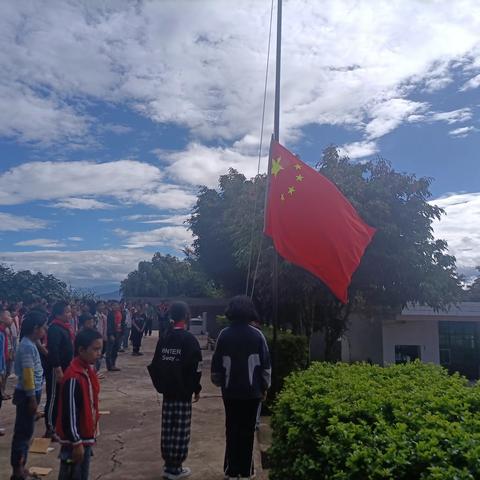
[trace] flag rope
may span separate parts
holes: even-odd
[[[273,20],[274,0],[271,0],[269,34],[268,41],[266,67],[264,89],[262,114],[260,134],[258,159],[257,170],[257,177],[254,183],[254,205],[252,218],[250,248],[245,294],[249,295],[248,291],[250,283],[250,278],[252,267],[252,263],[254,251],[255,233],[255,222],[258,205],[258,188],[257,183],[260,173],[264,128],[267,92],[269,71],[271,43],[272,29]],[[261,235],[254,276],[252,280],[252,285],[251,298],[253,296],[258,270],[263,239],[263,232]]]

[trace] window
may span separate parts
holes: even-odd
[[[413,361],[417,359],[421,359],[421,345],[395,345],[395,364],[407,363]]]

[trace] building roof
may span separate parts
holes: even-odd
[[[480,302],[462,302],[456,305],[452,305],[448,311],[434,311],[434,309],[428,306],[420,305],[410,305],[403,309],[401,316],[423,316],[454,317],[480,317]]]

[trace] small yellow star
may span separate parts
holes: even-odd
[[[288,194],[293,195],[293,194],[296,190],[294,186],[292,186],[288,188]]]
[[[281,158],[280,156],[279,158],[275,159],[273,159],[272,163],[271,174],[276,178],[279,172],[285,168],[280,164]]]
[[[294,167],[297,171],[302,169],[302,166],[299,164],[295,164]]]
[[[299,182],[301,182],[304,178],[300,173],[297,177],[296,175],[296,180]]]
[[[285,201],[285,196],[282,192],[281,196],[281,200],[284,201]]]

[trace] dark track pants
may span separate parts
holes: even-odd
[[[57,415],[58,403],[58,399],[60,391],[60,385],[57,383],[53,367],[48,367],[45,372],[46,390],[45,419],[45,423],[47,432],[53,432],[55,429]]]
[[[225,465],[225,472],[226,476],[235,477],[249,477],[253,472],[253,453],[254,437],[258,408],[260,403],[260,399],[229,399],[223,398],[226,418],[226,442]]]

